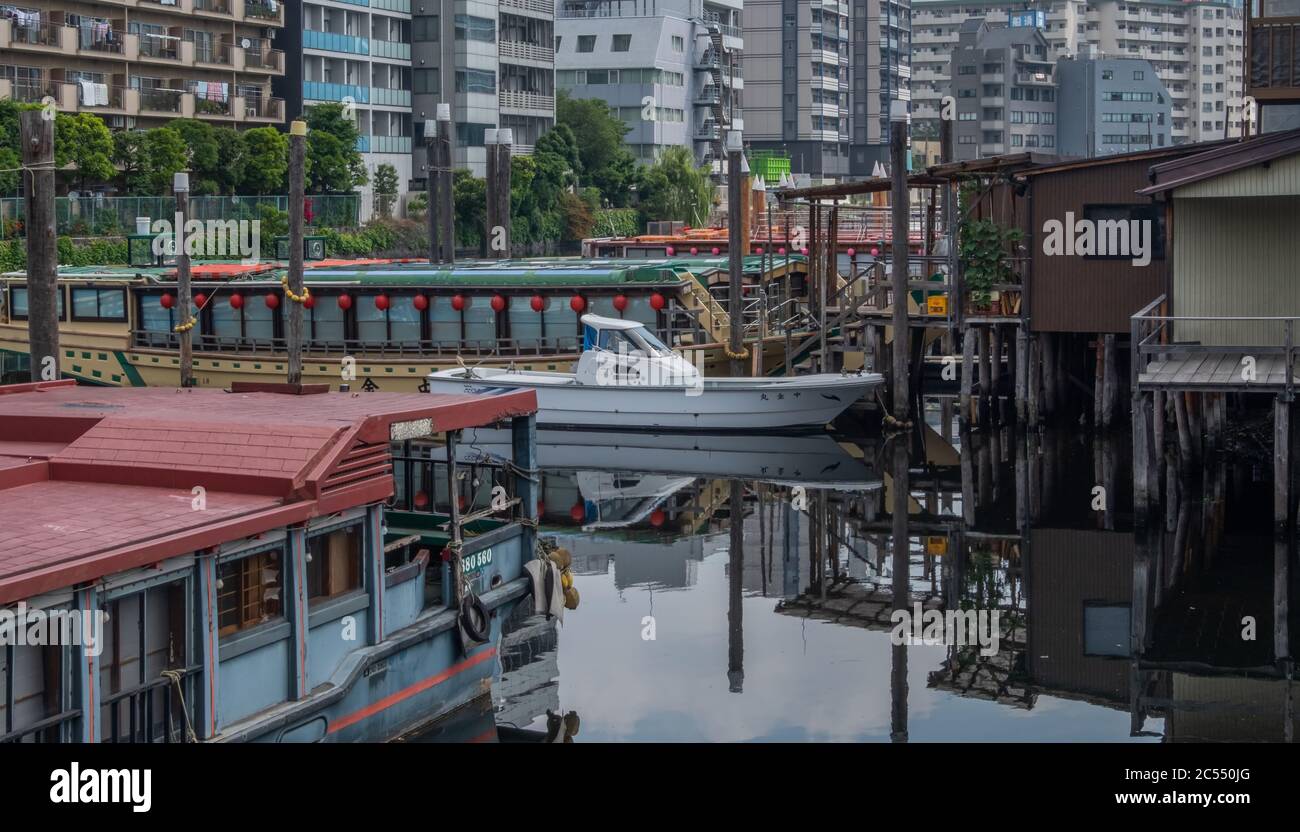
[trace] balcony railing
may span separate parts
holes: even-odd
[[[553,110],[555,106],[555,96],[537,93],[501,90],[499,94],[499,105],[504,108],[543,110]]]
[[[371,7],[377,9],[406,13],[410,14],[410,0],[371,0]]]
[[[12,23],[12,34],[11,41],[12,45],[44,46],[58,48],[62,46],[63,32],[67,27],[50,23],[33,23],[19,24],[15,19]]]
[[[381,87],[372,87],[370,91],[370,103],[375,105],[407,107],[411,105],[412,95],[410,90]]]
[[[164,113],[181,113],[181,101],[184,91],[177,89],[155,87],[139,90],[140,111],[146,111]]]
[[[149,34],[141,34],[139,41],[139,56],[160,59],[175,60],[179,59],[179,40],[171,37]]]
[[[194,0],[193,9],[197,11],[219,14],[230,14],[230,8],[228,0]]]
[[[79,84],[74,84],[77,88],[77,99],[79,107],[83,109],[123,109],[124,87],[118,86],[93,85],[87,88]]]
[[[303,47],[308,48],[362,55],[370,55],[370,43],[368,39],[344,34],[317,31],[308,29],[303,31]]]
[[[244,14],[246,18],[254,18],[266,20],[280,21],[284,3],[274,2],[267,0],[245,0]]]
[[[412,138],[405,136],[386,136],[376,135],[371,137],[370,152],[377,153],[409,154],[412,149]]]
[[[55,84],[43,81],[18,80],[13,83],[11,96],[14,101],[25,103],[40,103],[45,97],[58,98],[58,93]]]
[[[245,68],[251,69],[282,70],[284,65],[283,60],[283,52],[279,50],[267,50],[263,51],[253,50],[245,50]]]
[[[371,38],[369,46],[371,56],[375,57],[402,60],[410,60],[411,48],[410,43],[380,40]]]
[[[524,42],[502,40],[499,44],[499,55],[504,58],[519,60],[529,60],[548,63],[553,63],[555,55],[553,48],[542,45]]]
[[[244,98],[244,118],[260,118],[276,120],[284,120],[284,99],[259,96],[246,96]]]

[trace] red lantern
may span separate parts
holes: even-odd
[[[653,310],[658,311],[662,310],[666,305],[666,298],[661,294],[656,292],[650,296],[650,304]]]
[[[613,305],[616,310],[621,313],[625,311],[628,305],[628,298],[620,293],[613,300]]]
[[[539,295],[535,295],[531,298],[530,305],[534,312],[540,313],[544,311],[546,304],[546,299]]]
[[[420,294],[414,297],[413,304],[417,311],[421,311],[422,312],[428,309],[429,303],[427,296]]]
[[[308,294],[303,302],[303,307],[309,310],[314,309],[315,303],[315,296]]]
[[[164,293],[160,299],[160,304],[162,308],[167,309],[173,308],[175,301],[175,297],[169,293]]]
[[[585,505],[581,502],[577,502],[570,509],[569,513],[572,520],[579,523],[585,519]]]
[[[467,498],[463,494],[458,496],[457,501],[457,505],[459,510],[463,511],[467,507],[468,503]]]
[[[586,301],[581,295],[574,295],[570,301],[570,308],[576,313],[581,313],[586,307]]]
[[[855,248],[849,248],[847,251],[847,255],[851,258],[855,257],[857,253]]]
[[[880,253],[880,249],[876,247],[872,247],[870,250],[870,254],[874,257],[878,257]]]
[[[802,247],[800,251],[801,255],[806,256],[808,255],[809,251],[806,247]]]
[[[452,308],[456,311],[459,312],[463,311],[467,305],[466,298],[463,296],[458,294],[453,297],[451,301]]]
[[[667,252],[668,256],[675,256],[676,252],[675,248],[671,246],[667,246]]]
[[[716,246],[712,248],[711,252],[713,256],[718,256],[720,253],[720,248]]]
[[[690,250],[691,255],[697,255],[699,251],[697,247],[692,247]]]
[[[499,313],[505,310],[507,304],[506,299],[502,296],[496,293],[491,300],[491,307],[493,311]]]
[[[427,506],[429,501],[427,494],[423,492],[416,493],[413,501],[415,508],[423,508]]]
[[[764,253],[764,248],[760,246],[756,248],[756,254],[759,255],[763,255]]]
[[[229,298],[229,303],[232,308],[237,310],[242,308],[244,301],[243,297],[240,294],[236,293]]]
[[[778,254],[783,256],[786,255],[787,251],[788,250],[784,247],[780,247],[778,251]]]
[[[202,309],[206,305],[207,299],[207,295],[200,293],[194,296],[194,304],[197,309]]]
[[[264,298],[265,305],[270,309],[275,310],[280,304],[280,298],[274,293],[267,293]]]
[[[352,307],[352,298],[346,294],[341,294],[338,298],[337,302],[340,309],[346,311]]]
[[[374,298],[374,303],[376,308],[381,311],[389,309],[390,303],[388,296],[383,294],[380,294]]]
[[[650,515],[649,520],[652,526],[657,528],[663,525],[666,518],[665,512],[661,509],[655,509]]]

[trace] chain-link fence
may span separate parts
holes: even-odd
[[[136,218],[171,219],[175,212],[174,198],[144,196],[110,197],[93,195],[84,197],[57,197],[55,209],[58,235],[82,237],[122,236],[135,233]],[[194,196],[190,198],[189,218],[201,220],[252,220],[261,218],[263,206],[269,206],[281,212],[287,212],[288,196]],[[309,224],[316,227],[355,228],[360,225],[361,194],[338,194],[307,196]],[[0,201],[0,240],[24,236],[24,199],[3,197]]]

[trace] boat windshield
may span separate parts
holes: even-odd
[[[633,340],[640,342],[642,348],[647,352],[651,354],[661,355],[669,355],[673,352],[647,329],[645,327],[627,331]]]

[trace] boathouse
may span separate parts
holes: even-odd
[[[251,384],[235,390],[85,387],[61,381],[0,388],[0,742],[336,741],[385,739],[478,695],[491,675],[501,621],[529,587],[521,567],[533,551],[536,497],[532,478],[536,398],[531,391],[485,396],[336,393]],[[390,442],[444,437],[449,453],[444,482],[455,483],[455,431],[503,422],[513,422],[512,499],[503,513],[470,515],[479,534],[461,544],[457,499],[440,515],[430,504],[411,516],[387,511],[385,503],[395,494]],[[74,613],[100,627],[95,635],[38,644],[20,638],[12,625]],[[489,632],[481,643],[457,641],[453,582],[481,601]],[[428,469],[413,481],[433,494]]]

